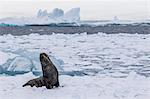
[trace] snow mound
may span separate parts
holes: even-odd
[[[42,70],[39,58],[39,54],[41,53],[31,52],[30,52],[22,50],[16,50],[18,51],[10,52],[4,52],[0,51],[0,58],[1,56],[0,63],[0,73],[2,73],[10,75],[22,74],[24,73],[31,72],[36,75],[40,75],[42,74]],[[63,68],[61,66],[63,63],[63,61],[52,56],[50,56],[50,57],[52,61],[55,65],[59,72],[63,71]]]

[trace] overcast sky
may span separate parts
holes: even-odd
[[[125,20],[129,19],[130,20],[134,19],[138,20],[145,19],[150,19],[150,0],[0,0],[0,18],[11,17],[26,17],[35,16],[36,14],[39,9],[47,9],[49,13],[50,12],[55,8],[60,8],[66,11],[72,8],[76,7],[80,7],[81,13],[80,11],[81,19],[82,20],[98,20],[113,19],[114,16],[118,16],[120,20],[121,19]]]

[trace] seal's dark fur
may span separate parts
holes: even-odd
[[[29,81],[25,84],[22,86],[24,87],[28,85],[32,87],[34,86],[39,87],[46,86],[47,89],[50,89],[54,87],[54,86],[57,87],[59,86],[59,80],[58,78],[59,74],[56,67],[55,66],[50,59],[46,53],[41,53],[40,56],[40,60],[42,68],[43,76],[35,79],[33,79]]]

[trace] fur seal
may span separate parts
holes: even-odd
[[[57,87],[59,86],[59,74],[57,69],[50,59],[46,53],[41,53],[40,56],[40,60],[42,68],[43,76],[35,79],[29,80],[25,85],[24,83],[23,87],[28,86],[28,85],[32,87],[34,86],[39,87],[46,86],[47,89],[50,89],[54,87],[54,86]]]

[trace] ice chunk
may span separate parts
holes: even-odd
[[[15,58],[11,63],[7,70],[8,71],[22,71],[27,72],[32,71],[33,65],[32,61],[31,60],[24,57],[22,57],[18,56],[20,57],[15,57]]]
[[[2,65],[8,61],[8,59],[11,59],[17,56],[16,54],[11,53],[7,53],[0,51],[0,65]]]
[[[116,16],[114,16],[113,20],[114,22],[118,22],[119,20],[120,19]]]
[[[35,52],[31,52],[24,50],[16,50],[18,51],[10,52],[2,52],[0,51],[1,60],[0,61],[0,73],[5,73],[9,75],[21,74],[23,73],[32,72],[37,75],[37,74],[40,75],[42,74],[42,70],[41,65],[39,58],[39,54],[41,53]],[[50,58],[58,70],[59,71],[63,71],[63,69],[61,65],[63,65],[63,61],[54,57],[55,56],[50,56]]]
[[[63,71],[63,69],[61,65],[65,63],[60,59],[56,59],[55,57],[50,56],[50,58],[51,60],[58,70],[59,71]]]

